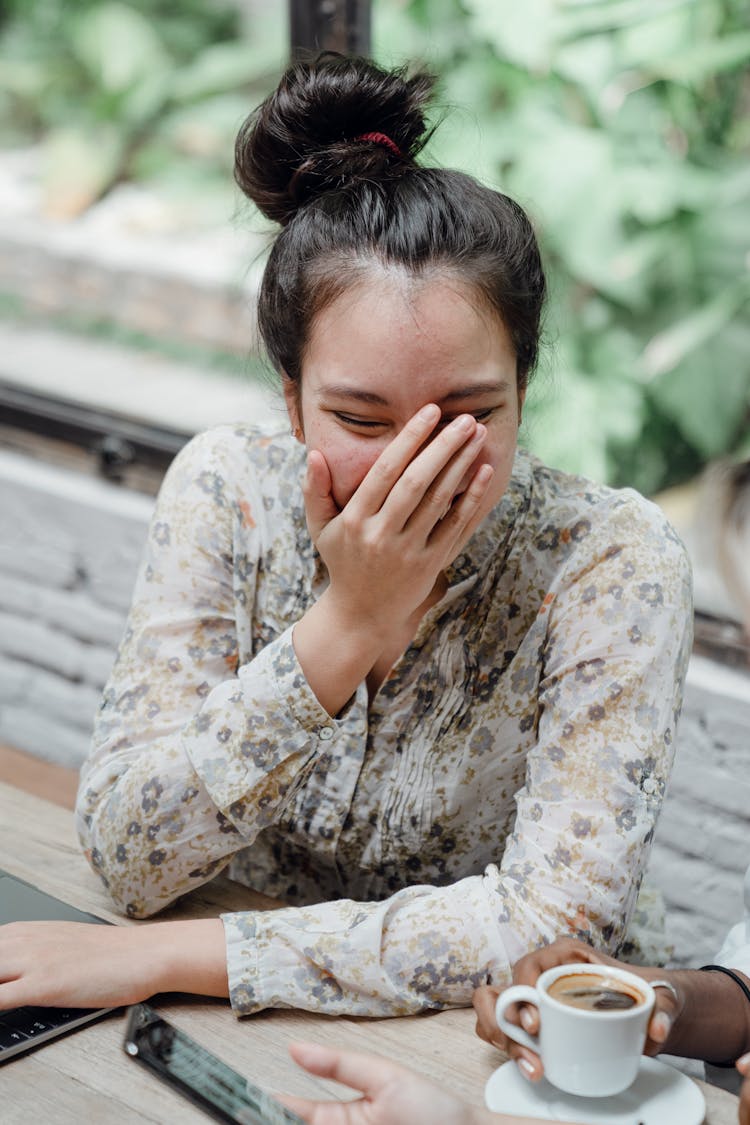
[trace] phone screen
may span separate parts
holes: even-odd
[[[127,1028],[123,1045],[127,1054],[146,1065],[162,1078],[220,1121],[249,1125],[304,1125],[302,1119],[245,1078],[186,1034],[164,1019],[146,1004],[140,1004],[130,1008]]]

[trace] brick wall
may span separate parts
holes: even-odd
[[[104,482],[0,451],[0,741],[58,763],[77,766],[85,756],[92,718],[120,636],[153,501]],[[750,856],[750,777],[746,766],[750,721],[750,678],[695,656],[691,665],[676,768],[654,846],[651,875],[664,894],[668,910],[668,932],[679,964],[700,964],[712,958],[728,926],[742,914],[742,879]]]
[[[154,500],[108,483],[0,450],[0,741],[55,763],[77,767],[86,755],[92,721],[121,633]]]
[[[651,866],[652,877],[663,893],[668,909],[668,936],[674,944],[676,963],[693,966],[712,961],[729,926],[743,917],[743,878],[750,859],[750,772],[747,765],[750,747],[750,676],[694,655],[690,666],[684,708],[678,732],[678,754],[663,813],[658,826]]]

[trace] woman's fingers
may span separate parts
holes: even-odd
[[[320,533],[329,522],[340,513],[332,494],[332,483],[330,470],[323,454],[317,450],[311,450],[308,455],[306,472],[303,484],[303,492],[308,529],[312,540],[316,542]]]
[[[321,1102],[287,1094],[276,1094],[275,1098],[309,1125],[354,1125],[351,1108],[346,1103],[336,1102]]]
[[[656,1008],[650,1019],[647,1031],[647,1036],[644,1048],[644,1054],[654,1056],[659,1054],[667,1040],[672,1029],[673,1019],[670,1014]]]
[[[375,1055],[368,1055],[335,1049],[308,1042],[291,1042],[288,1049],[295,1062],[310,1073],[339,1083],[362,1093],[362,1098],[347,1102],[316,1102],[308,1099],[292,1098],[285,1096],[283,1100],[311,1125],[354,1125],[365,1120],[364,1109],[388,1083],[396,1084],[404,1073],[401,1067]]]
[[[294,1113],[309,1125],[315,1125],[315,1115],[320,1103],[296,1096],[283,1093],[275,1093],[275,1099]]]
[[[537,1053],[528,1047],[516,1042],[511,1036],[504,1034],[505,1044],[504,1049],[510,1059],[515,1062],[523,1076],[530,1081],[539,1081],[543,1076],[543,1066],[540,1058]],[[538,1009],[534,1006],[529,1004],[512,1004],[507,1007],[505,1014],[508,1021],[519,1026],[530,1035],[536,1036],[540,1029],[540,1022]]]
[[[538,1081],[543,1075],[543,1068],[539,1057],[533,1052],[510,1039],[498,1028],[495,1015],[497,998],[502,990],[492,986],[484,986],[475,991],[472,1000],[477,1017],[476,1032],[480,1038],[507,1054],[518,1066],[524,1077],[531,1081]],[[508,1018],[513,1022],[519,1022],[529,1034],[536,1034],[539,1029],[538,1011],[531,1005],[510,1005],[507,1011]]]
[[[435,404],[427,404],[411,418],[397,435],[385,448],[370,469],[347,506],[354,504],[358,516],[365,518],[380,511],[394,486],[417,456],[420,450],[429,440],[440,417],[440,408]],[[424,483],[425,489],[430,482],[431,478]]]
[[[339,1082],[362,1093],[361,1097],[345,1102],[325,1102],[317,1104],[307,1099],[285,1099],[286,1103],[296,1108],[310,1125],[434,1125],[437,1121],[444,1125],[470,1125],[478,1118],[468,1105],[416,1073],[379,1056],[332,1049],[308,1043],[294,1043],[289,1046],[293,1058],[313,1074]]]
[[[425,416],[432,419],[427,425],[422,411],[414,417],[383,451],[371,468],[347,506],[352,517],[366,519],[379,514],[385,528],[396,535],[416,521],[415,531],[426,539],[433,527],[448,511],[459,487],[479,453],[486,435],[486,428],[469,415],[462,415],[433,436],[435,424],[439,417],[439,409],[435,407],[435,414]]]
[[[660,971],[659,976],[665,979],[665,983],[659,982],[654,988],[655,1006],[649,1022],[644,1053],[648,1055],[658,1055],[663,1048],[672,1030],[673,1026],[684,1006],[684,995],[679,984],[666,980],[670,975],[668,971]],[[654,983],[656,978],[652,976],[650,983]],[[664,987],[667,982],[672,987]],[[644,979],[649,980],[648,976],[644,974]],[[639,969],[633,969],[637,974]]]
[[[480,1038],[508,1053],[513,1042],[499,1027],[497,1023],[496,1010],[497,998],[503,991],[492,986],[484,986],[474,992],[473,1003],[477,1017],[476,1032]],[[530,1004],[513,1003],[507,1006],[505,1015],[509,1022],[516,1024],[532,1035],[538,1034],[539,1028],[539,1016],[537,1008]]]
[[[429,545],[437,549],[443,554],[452,559],[456,552],[456,546],[466,541],[480,521],[482,514],[481,505],[495,472],[491,466],[483,464],[475,473],[465,491],[452,502],[447,513],[434,524],[429,539]]]
[[[500,1050],[507,1051],[507,1039],[497,1026],[495,1011],[497,999],[502,990],[490,985],[485,985],[475,990],[472,998],[472,1002],[477,1019],[476,1028],[476,1033],[483,1041],[495,1046]]]
[[[540,1057],[527,1048],[517,1044],[511,1043],[508,1053],[510,1059],[515,1062],[523,1077],[529,1081],[535,1082],[540,1080],[544,1074],[543,1066]]]
[[[513,968],[513,983],[535,986],[539,976],[548,969],[575,962],[600,964],[605,963],[615,965],[619,964],[615,960],[600,954],[589,945],[577,939],[565,937],[561,938],[526,955],[517,961]]]
[[[469,414],[457,419],[435,436],[404,470],[393,486],[380,511],[393,531],[408,530],[423,540],[428,539],[435,528],[451,513],[455,514],[454,502],[480,452],[486,438],[486,426],[477,423]]]
[[[373,1094],[385,1083],[393,1079],[395,1073],[401,1069],[398,1065],[376,1055],[364,1054],[331,1048],[307,1042],[291,1042],[288,1047],[292,1058],[307,1071],[318,1076],[336,1081],[364,1093]]]

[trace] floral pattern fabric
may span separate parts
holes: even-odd
[[[469,1002],[473,987],[489,979],[502,984],[520,955],[562,933],[583,931],[600,948],[634,954],[632,922],[645,903],[635,904],[670,769],[690,639],[690,576],[684,548],[657,508],[630,490],[616,491],[555,471],[519,450],[508,489],[448,571],[449,591],[424,617],[413,640],[371,701],[363,683],[336,719],[328,716],[309,687],[291,644],[294,625],[325,587],[328,575],[307,534],[301,490],[305,450],[286,433],[224,426],[195,438],[175,460],[161,489],[125,634],[102,703],[78,797],[79,838],[118,907],[133,917],[149,916],[221,871],[290,905],[279,911],[234,913],[224,917],[232,1005],[239,1014],[279,1005],[337,1013],[390,1015]]]

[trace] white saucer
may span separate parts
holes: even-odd
[[[490,1111],[531,1115],[544,1120],[579,1123],[583,1125],[702,1125],[705,1113],[705,1102],[699,1087],[686,1075],[659,1060],[643,1057],[635,1082],[621,1094],[601,1099],[575,1096],[561,1092],[544,1080],[533,1084],[522,1077],[515,1063],[507,1061],[490,1076],[485,1089],[485,1104]]]

